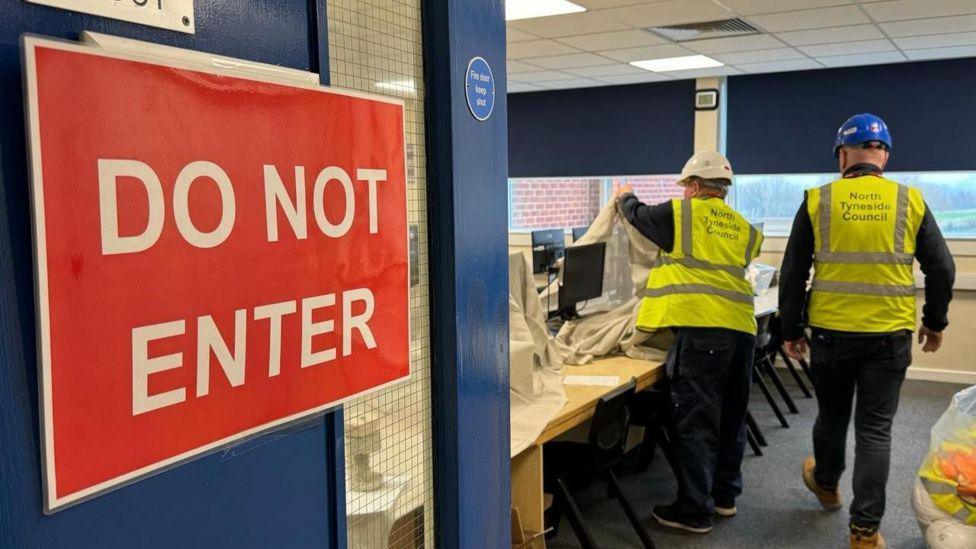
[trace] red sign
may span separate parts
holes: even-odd
[[[51,511],[231,442],[312,415],[351,397],[409,377],[409,305],[403,104],[397,100],[226,73],[213,69],[131,57],[88,47],[35,38],[25,39],[35,229],[41,404],[46,505]]]

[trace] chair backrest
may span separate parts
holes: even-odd
[[[766,348],[770,343],[772,339],[772,334],[770,330],[770,322],[773,316],[770,314],[757,319],[757,329],[756,344],[757,352]]]
[[[636,381],[633,380],[598,399],[589,434],[589,445],[595,461],[602,467],[611,467],[623,457],[626,449],[627,435],[630,422],[630,403],[635,393],[636,387]]]

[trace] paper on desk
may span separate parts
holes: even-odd
[[[583,375],[566,375],[563,379],[563,385],[588,386],[600,386],[615,387],[621,384],[619,376],[605,376]]]
[[[382,513],[390,511],[395,505],[400,493],[409,481],[409,476],[393,476],[386,478],[384,486],[375,491],[363,492],[346,490],[346,509],[348,515],[360,515],[376,513]]]

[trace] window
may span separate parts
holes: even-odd
[[[536,229],[585,227],[589,226],[612,195],[614,186],[628,184],[633,185],[635,193],[645,203],[653,204],[682,196],[682,188],[676,185],[678,175],[641,175],[635,176],[544,178],[525,178],[509,179],[509,230],[521,231]]]
[[[787,236],[797,211],[802,202],[804,190],[820,186],[837,178],[836,174],[813,174],[737,175],[730,196],[730,204],[752,222],[761,222],[765,224],[764,231],[767,236]],[[976,172],[890,172],[885,175],[895,181],[919,188],[946,238],[976,238]]]

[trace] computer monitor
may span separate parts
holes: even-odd
[[[578,303],[598,298],[602,295],[606,248],[606,242],[597,243],[566,248],[563,264],[561,285],[558,294],[559,315],[566,319],[578,316],[575,308]]]
[[[588,225],[583,227],[577,227],[572,229],[572,234],[573,242],[578,241],[589,229]]]
[[[545,273],[555,266],[556,261],[564,256],[565,244],[564,231],[561,229],[546,230],[532,231],[531,236],[533,255],[533,273]]]

